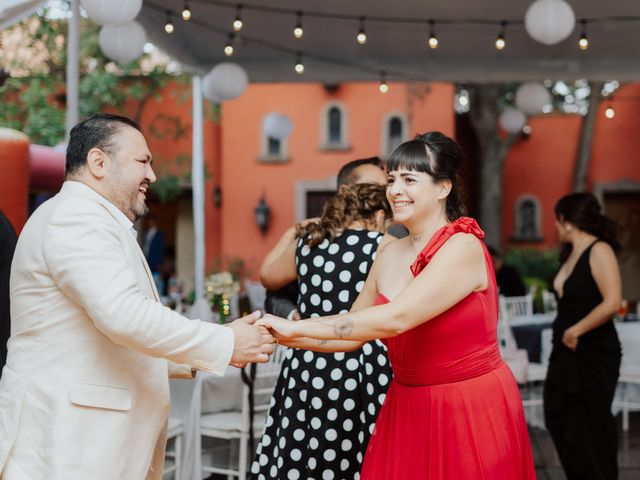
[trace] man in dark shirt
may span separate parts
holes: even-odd
[[[10,222],[0,209],[0,376],[6,360],[7,350],[7,342],[10,336],[10,308],[9,285],[10,269],[17,238],[15,230]]]
[[[523,296],[527,294],[526,287],[518,270],[511,266],[504,263],[501,253],[493,247],[487,247],[492,258],[496,275],[496,279],[500,294],[506,297],[517,296]]]

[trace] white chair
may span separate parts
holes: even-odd
[[[636,411],[640,410],[640,398],[638,398],[640,386],[640,323],[636,322],[628,322],[626,323],[617,323],[616,327],[621,344],[622,350],[622,358],[618,382],[619,388],[613,404],[614,409],[620,408],[622,412],[622,423],[623,431],[628,431],[629,427],[629,415],[630,411]]]
[[[543,290],[542,295],[543,311],[546,313],[557,312],[557,300],[555,294],[552,292],[547,290]]]
[[[523,296],[515,296],[507,297],[501,296],[502,300],[501,308],[508,313],[512,322],[525,321],[530,321],[533,317],[533,305],[534,291],[530,291],[529,293]]]
[[[507,307],[505,301],[506,297],[499,296],[499,316],[497,334],[498,332],[498,343],[502,357],[510,368],[516,380],[520,384],[525,384],[527,381],[527,374],[529,361],[528,358],[528,352],[524,349],[519,349],[516,342],[513,332],[511,329],[510,322],[512,315],[511,311]]]
[[[242,392],[242,398],[240,410],[213,413],[202,415],[200,421],[200,436],[205,437],[229,440],[229,447],[228,464],[224,466],[205,465],[204,458],[202,462],[202,473],[209,473],[226,474],[228,478],[238,477],[239,480],[244,480],[246,476],[248,459],[249,451],[249,441],[250,435],[249,424],[250,420],[249,385],[244,385]],[[274,388],[280,372],[280,368],[285,356],[287,348],[280,345],[267,363],[257,365],[253,386],[254,415],[252,428],[254,437],[257,438],[261,434],[269,407]]]
[[[174,480],[180,480],[181,476],[182,458],[183,425],[183,422],[179,418],[173,417],[169,417],[168,421],[167,442],[173,439],[173,450],[167,450],[165,454],[166,458],[172,459],[172,464],[164,469],[163,475],[173,473]]]

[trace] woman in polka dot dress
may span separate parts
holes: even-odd
[[[377,341],[372,341],[351,352],[325,353],[320,343],[314,351],[289,349],[271,402],[271,406],[251,470],[250,479],[357,479],[371,432],[391,378],[391,372],[384,345]],[[391,213],[385,194],[385,187],[371,184],[343,186],[333,199],[326,205],[320,220],[296,227],[273,252],[278,266],[275,272],[261,272],[261,278],[273,288],[297,278],[300,292],[297,307],[302,319],[347,312],[362,288],[383,237],[384,226]]]

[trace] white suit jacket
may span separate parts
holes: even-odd
[[[170,364],[189,374],[192,367],[222,375],[231,358],[234,340],[231,328],[188,319],[161,305],[145,259],[130,230],[131,224],[115,206],[82,183],[66,181],[58,195],[46,202],[31,216],[19,238],[11,271],[11,302],[12,334],[8,344],[8,358],[0,383],[0,475],[4,480],[43,479],[87,480],[100,479],[160,479],[162,475],[169,398],[168,379]]]

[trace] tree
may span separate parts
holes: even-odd
[[[52,146],[63,142],[65,133],[66,73],[66,43],[68,24],[66,18],[51,18],[46,8],[35,15],[24,20],[2,33],[1,40],[5,54],[0,66],[12,74],[0,89],[0,125],[25,132],[35,143]],[[145,67],[149,62],[148,55],[126,66],[118,66],[103,55],[98,46],[98,35],[99,27],[88,20],[82,18],[80,45],[81,70],[79,107],[81,118],[105,109],[119,111],[132,99],[137,101],[134,119],[139,120],[146,103],[169,79],[161,62]]]

